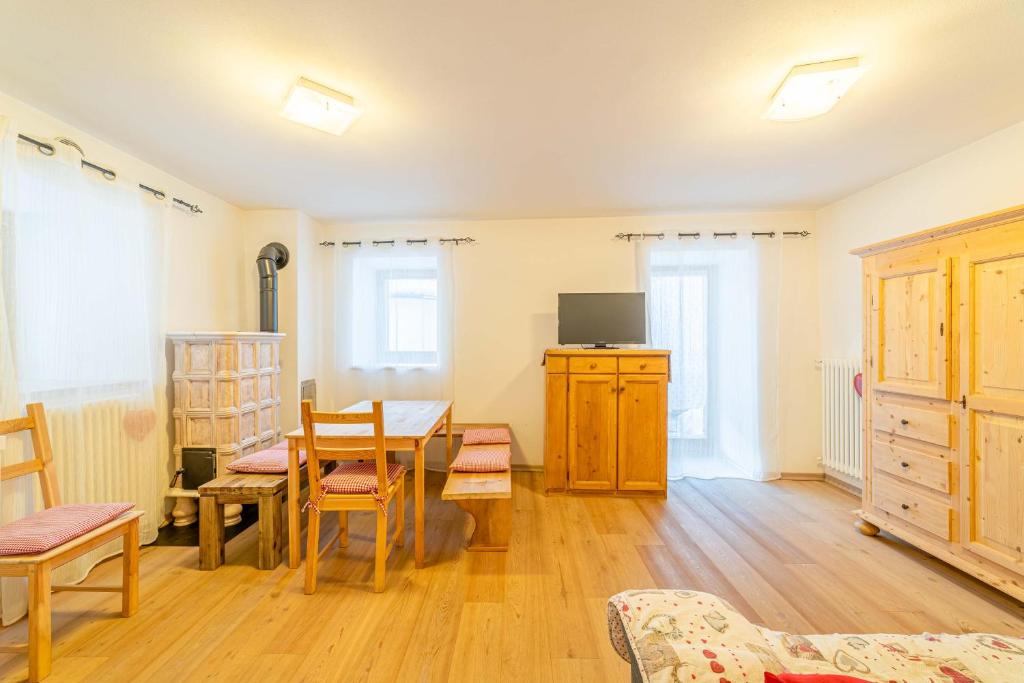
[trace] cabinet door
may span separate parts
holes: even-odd
[[[581,490],[614,490],[616,485],[616,433],[618,388],[616,374],[570,374],[568,393],[568,450],[569,488]]]
[[[949,259],[942,259],[928,264],[915,264],[907,269],[889,268],[877,272],[872,297],[872,357],[875,367],[876,390],[947,399],[948,351],[948,307]]]
[[[963,260],[960,273],[960,292],[963,314],[961,320],[961,384],[964,402],[961,416],[962,474],[963,518],[961,536],[970,550],[1016,571],[1024,569],[1024,420],[1024,240],[1024,236],[1013,243],[999,245],[999,251],[969,253]]]
[[[641,375],[620,375],[618,382],[618,486],[620,490],[649,491],[661,491],[666,489],[667,433],[667,375]]]

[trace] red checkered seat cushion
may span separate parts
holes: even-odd
[[[61,505],[46,509],[10,523],[0,526],[0,556],[38,554],[67,543],[116,519],[133,508],[135,503],[109,503],[105,504],[87,504]]]
[[[286,473],[288,468],[288,454],[287,447],[283,450],[275,446],[237,459],[226,466],[227,470],[238,473]],[[302,467],[306,462],[306,455],[304,450],[299,450],[299,463]]]
[[[327,494],[377,494],[378,484],[376,465],[374,462],[340,462],[334,470],[321,480],[321,490]],[[388,463],[387,468],[387,482],[389,487],[402,476],[406,471],[404,466],[396,463]]]
[[[511,440],[509,430],[503,427],[497,428],[467,428],[464,432],[462,441],[463,445],[489,444],[510,444]]]
[[[481,473],[506,471],[510,469],[510,463],[511,453],[509,444],[481,444],[477,445],[463,445],[451,466],[451,471]]]

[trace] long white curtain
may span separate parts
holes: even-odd
[[[337,366],[340,372],[337,394],[338,406],[363,399],[440,399],[452,397],[453,309],[452,248],[432,240],[425,245],[337,247],[335,268]]]
[[[46,409],[62,503],[130,501],[146,513],[141,522],[141,541],[153,542],[163,515],[163,494],[166,487],[167,437],[156,416],[164,413],[162,390],[164,365],[160,335],[160,260],[162,208],[125,181],[108,182],[98,174],[82,168],[78,151],[57,143],[54,157],[43,156],[34,146],[18,142],[14,130],[2,130],[0,157],[0,204],[3,218],[0,239],[0,418],[22,415],[25,403],[42,402]],[[22,477],[0,486],[0,519],[7,523],[42,507],[36,477]],[[119,540],[92,551],[55,572],[55,583],[72,583],[82,580],[97,562],[120,551]],[[0,584],[2,619],[6,625],[25,613],[26,598],[23,580],[5,579]],[[32,454],[27,437],[16,437],[0,444],[3,466],[20,461]]]
[[[735,238],[688,240],[644,240],[637,244],[639,285],[648,295],[649,336],[652,347],[671,349],[672,381],[669,386],[669,478],[694,477],[735,477],[762,480],[777,478],[780,473],[778,436],[778,361],[780,257],[780,241],[741,235]]]

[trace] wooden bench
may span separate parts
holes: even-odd
[[[442,495],[442,499],[453,501],[473,518],[475,525],[467,550],[472,551],[507,551],[511,529],[512,505],[511,470],[507,471],[484,473],[450,471]]]
[[[224,504],[258,504],[258,569],[275,569],[281,563],[283,546],[282,523],[282,503],[288,480],[287,473],[273,474],[229,473],[199,486],[199,504],[200,530],[199,553],[201,570],[213,570],[224,563],[225,553],[224,526]]]

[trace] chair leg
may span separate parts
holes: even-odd
[[[317,569],[319,554],[319,536],[320,516],[315,510],[311,510],[308,516],[307,529],[307,548],[305,582],[304,591],[308,596],[316,591]]]
[[[51,665],[51,573],[49,565],[42,564],[29,569],[28,577],[29,591],[29,612],[28,639],[29,681],[34,682],[40,681],[50,675]]]
[[[199,548],[200,570],[213,570],[220,566],[224,563],[225,553],[224,511],[222,506],[214,495],[201,495],[199,502],[199,521],[200,531]]]
[[[396,513],[395,518],[396,522],[395,543],[395,547],[404,547],[405,525],[405,510],[404,487],[404,477],[399,482],[396,494]]]
[[[139,592],[139,518],[129,521],[123,540],[122,573],[122,617],[130,617],[138,611]]]
[[[385,588],[385,569],[387,557],[387,547],[388,543],[387,526],[387,517],[384,511],[376,509],[376,518],[375,551],[374,582],[374,592],[382,592]]]
[[[338,540],[339,548],[347,548],[349,544],[348,511],[344,510],[338,512],[339,535]]]

